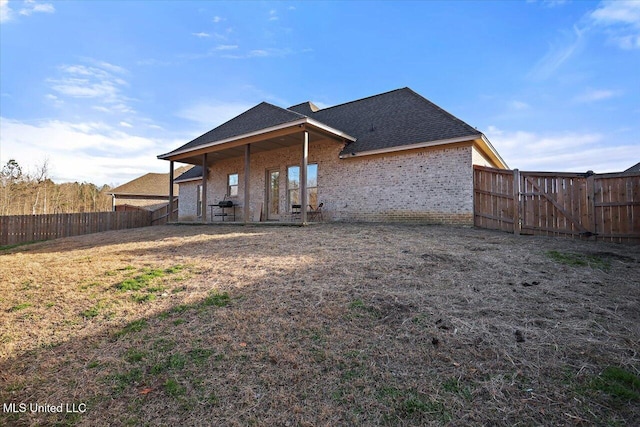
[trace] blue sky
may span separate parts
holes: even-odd
[[[28,169],[48,159],[53,180],[120,184],[147,172],[168,172],[168,163],[156,158],[262,101],[286,107],[308,100],[325,107],[407,86],[486,134],[510,167],[525,170],[587,171],[606,172],[623,170],[640,161],[640,2],[559,1],[333,2],[44,1],[0,0],[0,164],[14,158]]]

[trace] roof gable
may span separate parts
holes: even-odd
[[[237,116],[189,142],[168,154],[190,149],[213,142],[253,132],[294,121],[306,117],[299,113],[275,106],[266,102],[263,102]]]
[[[292,111],[297,112],[304,115],[309,116],[318,111],[319,109],[316,105],[309,101],[308,102],[304,102],[293,106],[288,108],[288,110]]]

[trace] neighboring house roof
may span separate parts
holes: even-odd
[[[163,197],[167,198],[169,195],[169,173],[164,174],[158,173],[148,173],[144,175],[124,184],[112,189],[109,193],[121,198],[134,197],[142,197],[151,199],[159,197]],[[177,168],[173,175],[180,175],[192,168],[192,165]],[[178,196],[178,186],[174,184],[174,195]]]
[[[166,159],[177,154],[183,155],[187,152],[251,134],[251,133],[303,120],[311,120],[316,123],[327,127],[346,142],[340,157],[363,153],[398,150],[411,148],[417,144],[436,143],[450,143],[477,140],[482,140],[500,163],[505,163],[481,132],[426,99],[409,88],[403,88],[327,108],[321,109],[308,101],[285,109],[263,102],[173,151],[158,157]]]
[[[638,163],[624,171],[625,172],[640,172],[640,162]]]

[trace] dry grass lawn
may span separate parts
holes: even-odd
[[[88,235],[0,250],[0,425],[201,425],[354,426],[385,425],[640,425],[640,246],[518,236],[483,230],[434,226],[324,224],[310,227],[163,226]],[[66,405],[86,412],[31,412],[31,405]]]

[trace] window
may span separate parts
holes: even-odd
[[[300,195],[300,166],[291,166],[287,168],[288,198],[288,203],[290,207],[293,204],[301,204]],[[318,164],[309,164],[307,167],[307,203],[315,208],[317,207],[318,203],[317,179],[318,169]]]
[[[197,189],[197,215],[198,217],[202,217],[202,211],[203,191],[203,186],[198,184]]]
[[[238,173],[228,174],[228,181],[227,196],[232,197],[238,196]]]

